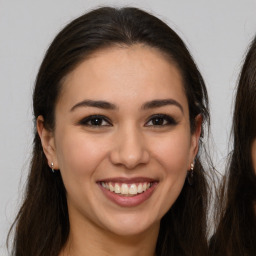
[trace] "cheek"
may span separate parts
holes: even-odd
[[[190,164],[191,147],[190,144],[190,134],[182,133],[182,137],[178,134],[172,134],[171,136],[167,136],[166,138],[161,140],[161,142],[157,141],[154,142],[153,153],[160,163],[164,166],[167,171],[172,171],[170,172],[179,174],[182,171],[187,171]]]
[[[158,215],[161,217],[170,209],[178,197],[182,189],[187,175],[188,167],[190,164],[190,154],[191,150],[190,143],[190,133],[182,133],[182,137],[181,134],[174,133],[164,139],[159,140],[157,144],[155,140],[153,149],[154,157],[157,161],[157,166],[163,170],[160,182],[161,182],[161,199],[158,199],[157,205],[160,210]]]
[[[99,163],[101,162],[105,154],[105,150],[102,144],[97,141],[87,137],[82,134],[77,133],[65,133],[65,136],[59,136],[60,138],[56,146],[57,150],[57,156],[59,167],[63,175],[70,175],[74,176],[79,179],[84,175],[93,175],[94,171]]]

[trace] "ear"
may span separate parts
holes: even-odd
[[[37,119],[37,131],[41,140],[41,142],[43,149],[45,155],[48,161],[48,164],[51,169],[51,163],[53,163],[54,169],[59,169],[56,154],[55,140],[54,137],[53,132],[45,128],[44,119],[42,115],[39,115]]]
[[[195,117],[195,128],[193,134],[191,136],[191,142],[190,161],[189,165],[188,170],[191,168],[190,164],[193,163],[196,156],[198,152],[199,146],[199,139],[200,139],[202,123],[203,119],[201,114],[200,114]]]

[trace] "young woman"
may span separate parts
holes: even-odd
[[[226,178],[227,184],[224,182],[221,200],[223,203],[220,216],[221,220],[211,244],[212,255],[231,256],[256,256],[256,37],[252,43],[246,57],[241,73],[236,96],[233,120],[233,149],[231,156],[230,163]]]
[[[204,82],[193,60],[184,44],[174,31],[156,17],[135,8],[114,9],[105,7],[97,9],[78,18],[65,27],[56,37],[49,48],[40,68],[35,85],[33,101],[35,124],[34,150],[24,203],[17,215],[13,255],[26,256],[49,255],[53,256],[100,255],[159,255],[207,255],[206,223],[206,212],[208,191],[204,168],[201,163],[199,149],[203,146],[200,138],[203,131],[203,122],[207,123],[209,119],[207,94]]]

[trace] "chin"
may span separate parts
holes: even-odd
[[[113,233],[120,236],[134,236],[139,235],[150,230],[160,229],[159,228],[160,224],[160,220],[152,220],[152,216],[148,218],[143,214],[138,214],[140,215],[139,217],[137,213],[133,213],[129,214],[126,214],[122,216],[116,217],[112,217],[111,222],[107,224],[108,228],[107,229]]]

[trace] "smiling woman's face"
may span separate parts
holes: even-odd
[[[151,229],[158,231],[160,220],[176,200],[182,189],[188,171],[197,151],[201,122],[198,123],[195,133],[191,134],[190,128],[188,104],[184,90],[180,73],[176,67],[156,49],[139,45],[128,47],[115,47],[98,51],[80,64],[75,70],[68,75],[64,82],[61,94],[56,106],[55,117],[55,129],[53,134],[44,129],[42,119],[38,118],[38,128],[46,155],[49,163],[53,162],[55,168],[60,170],[66,190],[71,230],[83,226],[96,228],[120,235],[129,235],[138,234]]]

